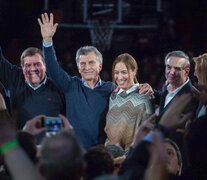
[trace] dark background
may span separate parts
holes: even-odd
[[[127,52],[134,56],[138,63],[139,67],[139,71],[138,78],[140,82],[148,82],[155,88],[160,88],[164,71],[164,66],[163,59],[167,52],[174,50],[184,50],[190,57],[197,56],[207,51],[207,0],[168,0],[162,1],[161,12],[156,10],[156,1],[150,0],[125,0],[124,3],[126,6],[123,10],[123,22],[120,24],[131,25],[141,25],[143,24],[156,25],[158,28],[138,29],[114,29],[110,50],[103,51],[104,63],[103,70],[101,75],[103,80],[111,80],[111,66],[113,61],[117,55]],[[42,42],[39,25],[36,19],[43,13],[45,5],[43,0],[0,0],[0,43],[4,55],[11,63],[19,65],[19,61],[22,51],[28,47],[33,46],[41,48]],[[54,40],[55,49],[59,60],[64,69],[73,75],[78,75],[75,63],[75,52],[81,46],[91,44],[89,30],[86,28],[68,28],[58,27]],[[55,22],[69,24],[83,24],[82,5],[82,0],[48,0],[49,4],[47,12],[53,12],[55,15]],[[113,18],[108,16],[108,19]]]

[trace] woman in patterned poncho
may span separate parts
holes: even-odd
[[[105,145],[110,144],[115,144],[121,146],[126,152],[133,141],[134,136],[137,129],[144,120],[154,112],[154,107],[150,98],[143,94],[138,93],[139,88],[139,84],[136,77],[138,68],[137,63],[134,58],[130,54],[125,53],[118,56],[115,60],[112,67],[112,76],[113,82],[117,84],[118,88],[112,93],[110,97],[109,108],[106,118],[106,122],[105,131],[107,135],[107,139]]]

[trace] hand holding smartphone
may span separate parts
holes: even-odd
[[[63,128],[63,123],[61,118],[59,117],[45,117],[43,118],[42,119],[41,126],[45,128],[46,128],[46,132],[53,133],[55,133],[59,131]]]

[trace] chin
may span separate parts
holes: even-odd
[[[119,86],[121,89],[126,90],[126,87],[124,86]]]
[[[39,85],[40,83],[40,81],[36,82],[30,82],[31,85],[35,87]]]

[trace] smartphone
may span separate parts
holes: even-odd
[[[59,117],[46,117],[42,119],[42,127],[45,127],[47,132],[57,132],[61,130],[63,126],[62,119]]]

